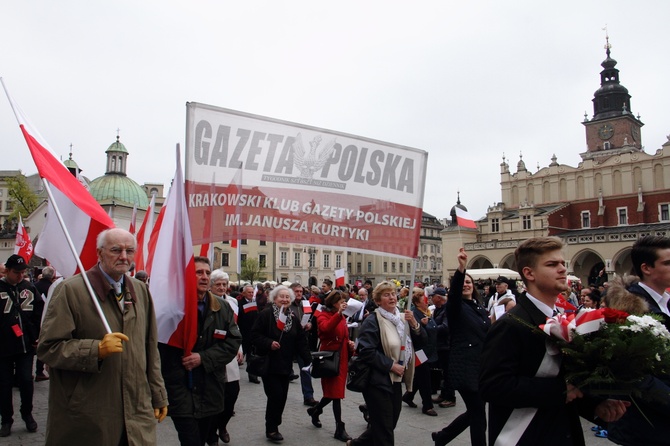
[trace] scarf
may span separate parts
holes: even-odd
[[[411,337],[405,334],[405,328],[406,326],[404,318],[400,317],[400,312],[396,307],[394,313],[389,312],[378,306],[377,311],[382,317],[394,324],[402,344],[405,344],[405,353],[404,364],[407,365],[413,360],[413,353]]]
[[[287,317],[285,325],[283,331],[288,333],[291,329],[293,322],[293,314],[289,307],[287,314]],[[272,306],[275,321],[276,323],[279,319],[279,315],[281,307],[279,307],[273,303]]]

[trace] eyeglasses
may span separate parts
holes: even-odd
[[[128,248],[124,249],[119,247],[114,247],[112,248],[108,248],[108,251],[117,256],[121,255],[124,251],[127,255],[134,255],[136,250],[135,248]]]

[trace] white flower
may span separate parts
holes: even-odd
[[[661,359],[661,358],[659,354],[657,352],[655,356],[655,357],[657,361],[659,361],[660,363]]]

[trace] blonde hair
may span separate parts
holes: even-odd
[[[629,286],[639,281],[638,276],[623,275],[625,276],[618,276],[609,282],[610,284],[606,294],[602,299],[606,307],[618,310],[624,311],[629,314],[640,315],[648,312],[649,308],[648,304],[643,298],[628,291]]]

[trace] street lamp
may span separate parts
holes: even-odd
[[[316,248],[310,246],[302,251],[306,252],[308,255],[308,285],[311,286],[312,284],[310,283],[312,275],[312,270],[314,266],[314,256],[316,252]]]

